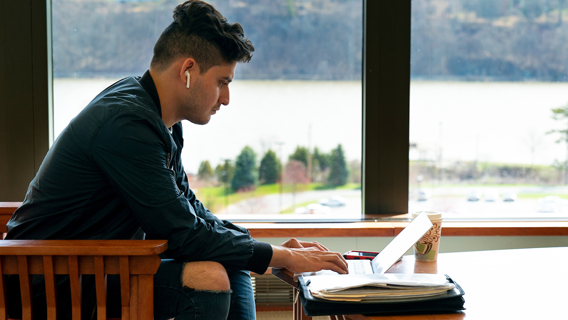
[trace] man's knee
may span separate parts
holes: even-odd
[[[185,287],[191,288],[197,290],[226,291],[230,290],[230,282],[226,270],[220,263],[209,261],[200,261],[198,262],[187,262],[184,267],[182,280]]]

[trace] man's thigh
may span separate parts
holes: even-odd
[[[185,263],[169,259],[163,259],[154,278],[154,314],[156,320],[176,318],[177,319],[227,319],[230,303],[231,291],[220,291],[198,290],[193,289],[183,286],[182,280]],[[109,303],[113,300],[112,307],[109,305],[109,316],[116,317],[120,317],[120,302],[116,305],[116,301],[120,301],[120,293],[118,277],[112,279],[108,278],[109,296]]]

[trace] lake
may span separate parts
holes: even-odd
[[[410,151],[410,159],[438,159],[441,151],[443,161],[467,160],[550,165],[556,159],[563,162],[566,155],[565,145],[554,143],[559,136],[545,134],[550,130],[568,128],[568,122],[553,121],[550,109],[568,105],[568,83],[448,82],[413,81],[411,86],[410,129],[410,142],[417,144],[418,148]],[[251,146],[257,153],[258,162],[265,151],[272,148],[284,160],[297,146],[316,147],[327,153],[341,143],[348,160],[361,160],[361,82],[325,81],[253,81],[237,79],[230,87],[232,101],[213,116],[209,124],[200,126],[184,122],[185,147],[182,155],[187,172],[196,173],[201,161],[208,159],[213,167],[225,159],[235,159],[245,145]],[[92,98],[116,79],[54,79],[54,126],[56,137],[67,124]],[[281,150],[277,143],[282,143]]]

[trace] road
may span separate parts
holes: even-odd
[[[227,217],[228,219],[243,218],[251,218],[251,215],[256,215],[260,218],[299,219],[314,219],[323,218],[327,219],[342,218],[359,218],[361,214],[361,190],[313,190],[315,191],[299,192],[295,194],[290,193],[278,194],[273,194],[265,196],[247,199],[230,205],[227,209],[215,213],[222,218]],[[345,199],[346,205],[339,207],[331,207],[331,212],[327,214],[280,214],[281,211],[291,207],[295,204],[300,204],[308,202],[318,203],[319,199],[332,197],[333,196],[340,196]]]
[[[446,218],[491,219],[511,218],[564,219],[568,217],[568,200],[560,200],[552,206],[545,208],[536,199],[549,195],[568,195],[568,187],[555,187],[521,186],[519,187],[507,187],[475,188],[484,193],[490,190],[497,192],[500,196],[497,201],[487,202],[483,197],[478,201],[467,201],[467,194],[472,191],[474,187],[443,187],[427,189],[432,196],[426,201],[416,201],[416,190],[410,190],[409,212],[432,210],[443,212]],[[361,215],[361,190],[321,190],[295,193],[275,194],[260,197],[247,199],[231,205],[226,209],[216,213],[219,217],[229,219],[248,219],[252,218],[269,219],[299,220],[308,219],[358,219]],[[330,207],[331,212],[324,214],[279,214],[283,210],[289,208],[295,204],[316,203],[322,198],[328,198],[334,196],[341,196],[346,200],[346,205],[341,207]],[[511,202],[503,202],[502,195],[506,192],[512,192],[522,196],[515,201]],[[525,198],[521,195],[533,195],[533,197]]]

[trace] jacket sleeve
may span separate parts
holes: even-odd
[[[262,273],[266,270],[272,256],[272,249],[269,244],[253,240],[249,234],[226,227],[223,223],[209,217],[200,217],[189,199],[177,186],[173,171],[166,167],[167,146],[160,138],[159,134],[148,120],[120,114],[107,120],[93,140],[90,147],[91,155],[93,159],[140,224],[148,239],[168,239],[167,257],[185,261],[217,261],[227,268],[237,270],[249,270]],[[198,210],[205,210],[202,206]]]
[[[229,221],[220,219],[214,215],[204,206],[202,202],[198,200],[195,194],[191,189],[181,160],[181,156],[176,156],[175,159],[176,174],[178,187],[184,194],[195,211],[197,216],[202,218],[210,223],[217,223],[227,228],[245,233],[250,234],[247,229],[233,224]],[[184,142],[181,122],[173,126],[173,139],[178,147],[177,155],[181,154],[181,149],[183,148]]]

